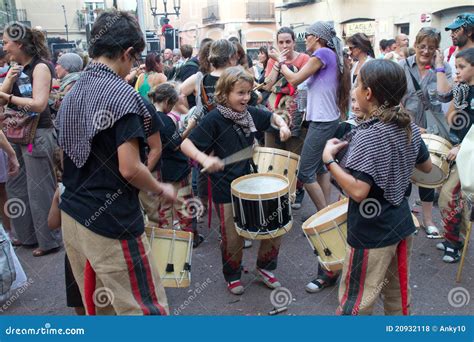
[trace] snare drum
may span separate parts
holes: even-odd
[[[283,176],[275,174],[263,173],[265,174],[253,174],[240,177],[234,180],[231,185],[233,216],[236,229],[238,234],[248,239],[270,239],[283,235],[291,229],[293,223],[292,219],[291,206],[289,200],[289,187],[287,178]]]
[[[348,200],[349,199],[345,198],[321,210],[303,223],[302,228],[304,233],[318,258],[320,264],[327,270],[332,272],[341,270],[343,266],[346,251],[347,241],[347,222]]]
[[[289,151],[279,149],[264,147],[257,147],[254,149],[253,160],[257,168],[257,173],[267,173],[278,174],[288,178],[289,186],[289,192],[292,196],[296,193],[297,175],[299,166],[300,156]]]
[[[151,257],[156,263],[160,277],[164,287],[170,287],[174,288],[189,287],[191,280],[191,263],[192,251],[193,233],[184,231],[159,228],[157,227],[146,226],[145,230],[150,242],[151,250]]]
[[[446,159],[447,155],[452,148],[452,146],[450,142],[438,136],[431,134],[422,134],[422,138],[426,145],[430,154],[432,165],[432,171],[429,173],[425,173],[415,168],[411,178],[413,183],[424,188],[437,188],[443,185],[449,175],[450,165],[448,160]]]

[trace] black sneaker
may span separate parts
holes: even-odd
[[[294,202],[292,205],[292,209],[297,210],[301,208],[305,193],[304,189],[297,189],[296,194],[295,204]]]
[[[460,259],[461,253],[460,255],[460,250],[458,249],[447,246],[446,247],[444,253],[443,259],[442,260],[447,263],[455,263],[459,261]]]

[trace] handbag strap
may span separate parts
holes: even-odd
[[[410,65],[408,63],[408,59],[405,59],[405,62],[408,68],[408,71],[411,77],[413,84],[415,88],[415,92],[422,102],[424,106],[425,112],[428,115],[436,122],[438,126],[439,132],[444,138],[450,140],[450,136],[449,133],[446,129],[444,123],[442,123],[440,119],[434,114],[433,113],[430,108],[430,104],[424,95],[424,94],[419,83],[413,74],[410,69]]]

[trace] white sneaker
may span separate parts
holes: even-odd
[[[249,248],[253,246],[253,244],[252,240],[250,240],[244,239],[244,247],[243,247],[244,249]]]
[[[264,269],[257,268],[257,273],[260,278],[264,283],[265,285],[271,289],[275,289],[276,288],[281,287],[281,284],[272,272],[269,271]]]

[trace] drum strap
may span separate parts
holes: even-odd
[[[241,128],[236,124],[234,124],[233,127],[238,136],[241,143],[243,149],[244,149],[250,146],[249,145]],[[250,165],[251,173],[257,173],[257,168],[252,158],[250,158],[249,161]]]

